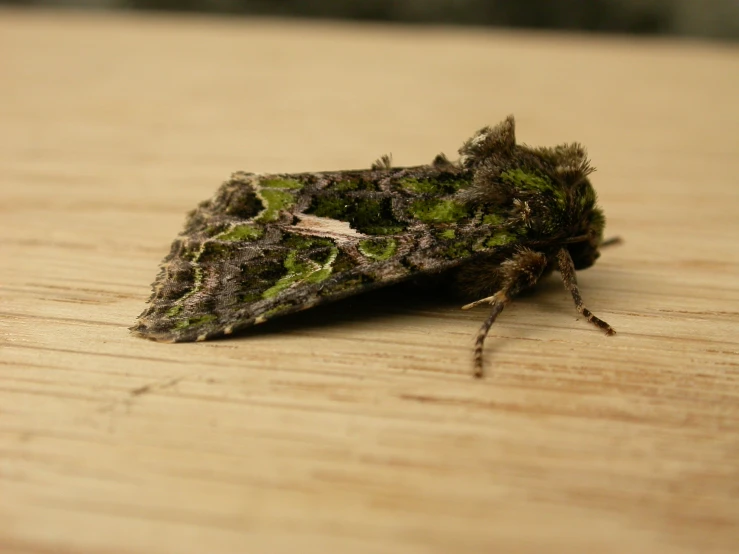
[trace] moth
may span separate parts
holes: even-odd
[[[610,336],[615,330],[584,307],[574,272],[592,266],[601,253],[605,220],[589,178],[593,170],[583,147],[576,143],[547,148],[516,144],[514,118],[510,116],[497,126],[483,128],[462,145],[457,162],[439,154],[429,166],[393,167],[389,156],[382,156],[370,169],[296,174],[272,174],[234,173],[211,198],[189,214],[183,232],[175,239],[155,281],[148,306],[131,329],[136,335],[164,342],[199,341],[225,336],[267,320],[403,281],[436,278],[473,301],[462,309],[490,303],[492,309],[477,334],[474,351],[474,375],[483,376],[483,345],[490,328],[505,306],[520,292],[534,286],[542,277],[557,269],[580,314]]]

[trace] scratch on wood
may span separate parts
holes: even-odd
[[[136,397],[155,391],[163,391],[176,385],[180,382],[185,379],[185,376],[181,376],[162,383],[157,382],[145,384],[145,385],[135,388],[129,391],[131,396]]]

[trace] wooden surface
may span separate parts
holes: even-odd
[[[730,552],[739,542],[739,356],[739,49],[728,45],[461,29],[434,29],[206,18],[0,11],[0,552],[43,553],[363,552],[650,553]],[[519,140],[531,144],[585,142],[599,171],[593,178],[613,233],[626,239],[579,277],[586,303],[620,332],[609,339],[582,321],[556,278],[504,311],[487,345],[488,380],[470,379],[472,341],[487,308],[463,312],[447,299],[382,292],[275,322],[239,338],[211,343],[165,345],[134,338],[126,331],[143,308],[159,264],[189,211],[235,170],[294,171],[363,167],[390,150],[398,165],[425,163],[441,150],[451,153],[475,130],[510,113],[517,114]]]

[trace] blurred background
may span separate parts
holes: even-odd
[[[736,40],[739,36],[739,0],[50,0],[0,0],[0,3],[22,5],[45,5],[119,9],[163,10],[265,15],[289,17],[310,17],[412,23],[432,23],[499,26],[608,32],[694,36]]]

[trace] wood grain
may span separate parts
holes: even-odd
[[[628,38],[232,19],[7,11],[0,17],[0,552],[42,553],[362,552],[649,553],[731,552],[739,542],[739,143],[739,51],[735,46]],[[388,290],[272,323],[241,337],[213,343],[162,345],[131,337],[126,329],[142,309],[158,265],[189,209],[208,197],[233,170],[292,171],[363,167],[390,150],[399,165],[426,163],[441,150],[451,154],[468,135],[515,112],[520,140],[533,145],[582,140],[600,171],[593,177],[612,232],[626,239],[579,277],[586,304],[619,331],[609,339],[581,321],[560,283],[553,279],[503,312],[487,344],[488,380],[470,379],[472,339],[487,309],[460,311],[452,301]]]

